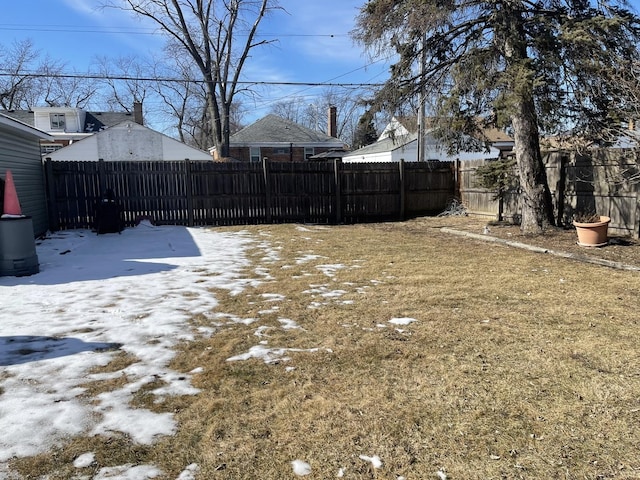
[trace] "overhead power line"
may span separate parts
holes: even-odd
[[[0,23],[0,31],[23,31],[52,32],[75,33],[93,33],[139,35],[156,35],[163,32],[158,28],[109,26],[83,25],[67,25],[45,24],[40,25],[6,24]],[[349,33],[333,33],[311,34],[289,33],[258,32],[259,37],[271,37],[275,38],[282,37],[323,37],[328,38],[349,37]],[[244,35],[249,33],[238,32],[237,35]]]
[[[59,74],[43,73],[15,72],[4,72],[0,70],[0,77],[21,77],[44,78],[94,79],[101,80],[140,81],[152,81],[174,83],[204,83],[204,80],[177,78],[139,77],[96,74]],[[260,85],[283,86],[326,86],[349,87],[381,87],[383,83],[342,83],[320,82],[295,82],[273,81],[238,81],[237,83],[241,85]]]

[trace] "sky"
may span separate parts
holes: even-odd
[[[355,44],[348,33],[354,28],[355,17],[366,0],[278,0],[283,9],[271,13],[259,26],[264,39],[278,39],[275,43],[256,50],[246,65],[244,71],[244,81],[320,83],[382,83],[388,76],[388,63],[382,60],[372,60],[361,46]],[[0,45],[9,45],[15,40],[31,39],[40,52],[62,61],[72,70],[83,72],[90,71],[97,57],[117,57],[131,54],[150,57],[162,50],[163,40],[154,30],[154,26],[126,12],[115,10],[97,10],[98,0],[23,0],[4,2],[0,26]],[[255,119],[265,115],[275,102],[292,97],[302,97],[312,105],[322,88],[299,86],[270,86],[260,90],[255,98],[244,101],[247,115]]]
[[[0,433],[0,478],[12,479],[7,460],[38,454],[72,436],[126,434],[136,443],[148,444],[176,432],[177,424],[173,415],[128,406],[135,392],[161,379],[165,384],[151,392],[159,403],[169,395],[197,395],[200,391],[191,384],[193,378],[206,372],[210,365],[200,365],[187,374],[169,369],[177,344],[239,325],[249,325],[254,331],[255,345],[226,359],[229,363],[257,359],[282,370],[284,375],[295,368],[295,355],[302,350],[270,344],[267,330],[276,327],[263,325],[259,316],[276,313],[285,297],[278,290],[263,295],[266,307],[257,318],[240,318],[219,310],[214,290],[223,289],[240,296],[249,287],[269,280],[269,265],[278,258],[278,246],[270,244],[266,236],[252,236],[245,232],[225,232],[218,229],[156,226],[144,221],[136,227],[126,229],[120,234],[97,235],[85,229],[51,233],[35,243],[40,272],[27,277],[0,276]],[[341,302],[345,291],[334,287],[337,270],[356,267],[333,263],[305,248],[297,253],[296,264],[323,272],[328,283],[310,286],[308,308],[320,308],[329,302]],[[99,468],[95,476],[86,476],[97,468],[95,453],[87,450],[73,460],[78,473],[74,480],[113,478],[139,480],[158,477],[162,473],[157,465],[115,465]],[[90,399],[83,396],[87,382],[127,378],[127,383]],[[121,370],[95,374],[96,368],[107,364],[121,351],[137,360]],[[303,477],[321,466],[308,458],[291,458],[291,472]],[[408,334],[415,319],[400,317],[375,326]],[[194,480],[200,466],[189,462],[176,480]],[[278,318],[281,329],[294,329],[304,335],[304,326],[295,319]],[[378,469],[387,460],[372,452],[359,458]],[[312,240],[314,232],[325,226],[296,226],[303,237]],[[210,326],[194,327],[189,320],[194,315],[202,315],[210,320]],[[251,264],[247,253],[256,247],[263,252],[259,265]],[[328,349],[312,348],[304,351],[330,353]],[[338,478],[348,473],[344,468],[334,473]],[[345,465],[351,453],[345,451]]]

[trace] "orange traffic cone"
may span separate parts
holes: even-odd
[[[5,178],[4,195],[4,214],[12,216],[20,216],[22,215],[20,206],[11,171],[7,169]]]

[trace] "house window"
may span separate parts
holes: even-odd
[[[42,144],[41,147],[41,153],[43,154],[47,154],[52,153],[58,150],[64,146],[60,144]]]
[[[65,114],[57,113],[51,113],[50,116],[50,120],[51,130],[64,130],[65,126]]]
[[[260,148],[261,147],[250,147],[250,161],[253,162],[259,162],[261,161]]]
[[[314,155],[315,151],[314,147],[305,147],[304,155],[306,160],[310,159],[308,158]]]
[[[277,147],[273,149],[273,154],[278,155],[290,154],[290,148],[288,147]]]

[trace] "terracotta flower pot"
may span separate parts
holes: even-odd
[[[578,245],[589,247],[598,247],[606,245],[608,242],[608,225],[610,222],[610,217],[604,216],[600,216],[600,222],[586,223],[573,221],[573,225],[575,226],[578,238]]]

